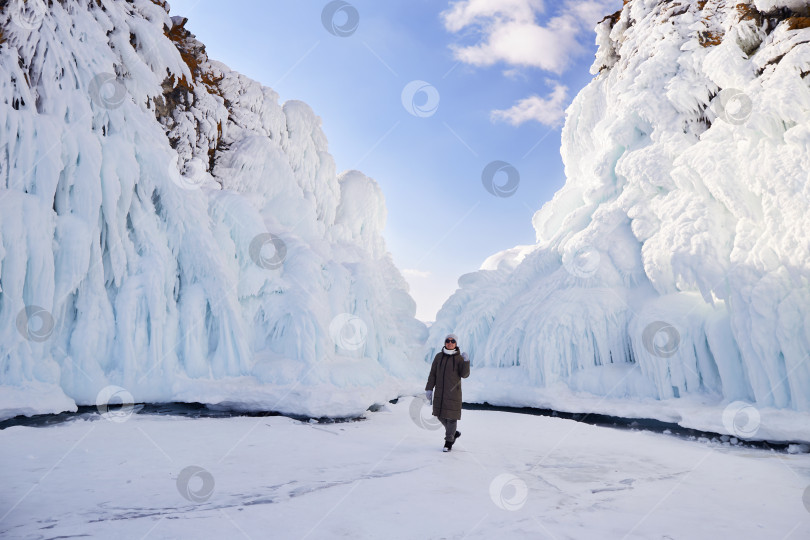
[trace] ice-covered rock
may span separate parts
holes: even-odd
[[[591,410],[607,409],[608,400],[643,399],[676,403],[688,396],[718,406],[737,400],[763,408],[795,410],[810,434],[810,297],[810,17],[807,2],[746,2],[629,0],[620,11],[598,24],[595,78],[572,102],[561,137],[567,184],[533,218],[538,244],[516,248],[489,258],[480,271],[460,278],[460,289],[445,303],[429,333],[431,345],[453,330],[471,354],[474,368],[484,368],[473,399],[504,403],[510,398],[496,382],[498,370],[520,371],[507,377],[516,395],[538,389],[596,394]],[[654,404],[634,407],[633,415],[651,414]]]
[[[406,284],[385,249],[381,234],[385,219],[384,199],[375,181],[354,170],[338,175],[318,118],[306,104],[292,101],[279,105],[277,93],[207,57],[203,46],[184,28],[185,18],[169,16],[166,2],[71,0],[53,2],[12,0],[4,3],[0,23],[0,286],[0,416],[52,412],[95,403],[101,390],[113,384],[124,389],[118,399],[141,401],[195,401],[336,417],[361,413],[371,404],[395,397],[421,374],[420,349],[426,330],[418,320]]]

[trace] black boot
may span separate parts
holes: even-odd
[[[460,431],[456,431],[455,434],[454,438],[454,442],[459,438],[461,434]]]
[[[453,443],[448,441],[446,441],[444,447],[442,451],[445,452],[449,452],[452,448]]]

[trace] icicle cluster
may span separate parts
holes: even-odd
[[[54,2],[12,0],[4,3],[0,23],[0,303],[0,417],[65,410],[96,402],[102,390],[116,386],[133,401],[195,401],[306,414],[337,416],[359,414],[371,404],[397,396],[406,382],[422,375],[416,358],[426,330],[414,317],[415,307],[380,235],[386,218],[384,200],[377,183],[355,170],[338,175],[317,116],[301,101],[279,105],[277,93],[207,58],[204,48],[184,27],[185,19],[169,16],[166,3],[149,1],[69,0]]]
[[[757,2],[631,0],[597,27],[598,54],[592,70],[595,77],[570,106],[562,136],[562,151],[567,184],[533,218],[538,244],[506,251],[488,258],[480,271],[460,278],[460,289],[446,302],[430,332],[429,344],[450,331],[456,332],[471,354],[481,382],[475,399],[496,402],[510,401],[508,393],[494,383],[502,376],[517,396],[523,388],[565,388],[570,392],[588,392],[602,398],[664,400],[688,396],[717,405],[740,399],[767,408],[810,411],[810,11],[806,2]]]

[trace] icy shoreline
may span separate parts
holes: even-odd
[[[573,411],[539,407],[532,405],[507,405],[464,401],[463,410],[494,411],[515,414],[522,414],[571,420],[594,426],[668,434],[687,440],[698,440],[715,443],[728,443],[732,446],[792,453],[806,453],[809,440],[800,438],[788,439],[739,438],[724,432],[705,430],[664,419],[645,416],[618,416],[590,410],[586,406]],[[166,403],[134,404],[128,406],[108,407],[104,410],[116,414],[135,414],[147,416],[164,416],[190,418],[228,418],[245,417],[249,418],[281,416],[306,423],[331,424],[366,420],[368,415],[400,402],[413,400],[413,395],[405,395],[391,400],[386,404],[375,404],[361,414],[339,417],[322,416],[316,417],[270,410],[252,409],[197,403],[174,402]],[[0,421],[0,430],[18,426],[27,427],[46,427],[82,420],[94,421],[103,417],[97,406],[78,406],[76,411],[28,416],[22,415]]]
[[[597,414],[626,419],[649,419],[677,425],[689,429],[746,439],[779,442],[810,443],[810,413],[783,409],[755,407],[750,412],[757,415],[756,425],[744,426],[748,419],[740,416],[740,411],[732,406],[743,402],[720,401],[716,396],[691,396],[663,400],[632,398],[612,395],[601,396],[584,392],[576,392],[561,383],[545,388],[532,388],[520,383],[524,376],[519,368],[480,368],[464,383],[464,402],[475,403],[488,403],[501,406],[547,409],[576,414]]]

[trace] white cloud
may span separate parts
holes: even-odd
[[[568,87],[555,82],[555,87],[546,99],[536,95],[523,99],[509,109],[492,111],[492,119],[505,121],[517,127],[527,121],[536,121],[550,127],[555,127],[561,124],[563,117],[568,95]]]
[[[515,66],[533,67],[560,74],[564,71],[570,60],[585,50],[580,41],[584,34],[592,38],[592,31],[597,22],[618,4],[618,0],[564,0],[554,16],[542,23],[538,23],[537,16],[544,12],[544,2],[540,0],[460,0],[453,3],[442,15],[445,27],[449,32],[457,33],[472,27],[482,36],[481,42],[473,45],[453,47],[456,59],[472,65],[487,66],[500,62]]]
[[[621,7],[621,0],[554,0],[549,4],[556,7],[554,14],[539,22],[539,17],[545,13],[546,6],[544,0],[457,0],[442,15],[445,28],[452,33],[474,34],[480,38],[476,44],[451,46],[457,60],[476,66],[489,66],[499,63],[507,64],[504,75],[513,79],[520,68],[536,68],[562,76],[575,57],[585,52],[584,40],[594,40],[593,28],[606,15]],[[516,126],[528,121],[537,121],[552,128],[559,125],[563,119],[568,97],[568,87],[555,82],[551,94],[545,98],[535,95],[522,99],[509,109],[492,111],[491,119],[506,121]]]
[[[416,278],[425,278],[430,277],[431,273],[427,271],[422,271],[414,269],[402,269],[402,273],[405,277]]]
[[[446,28],[452,32],[457,32],[474,23],[483,24],[491,17],[523,21],[533,21],[536,13],[543,12],[544,0],[462,0],[452,3],[449,9],[442,13]]]

